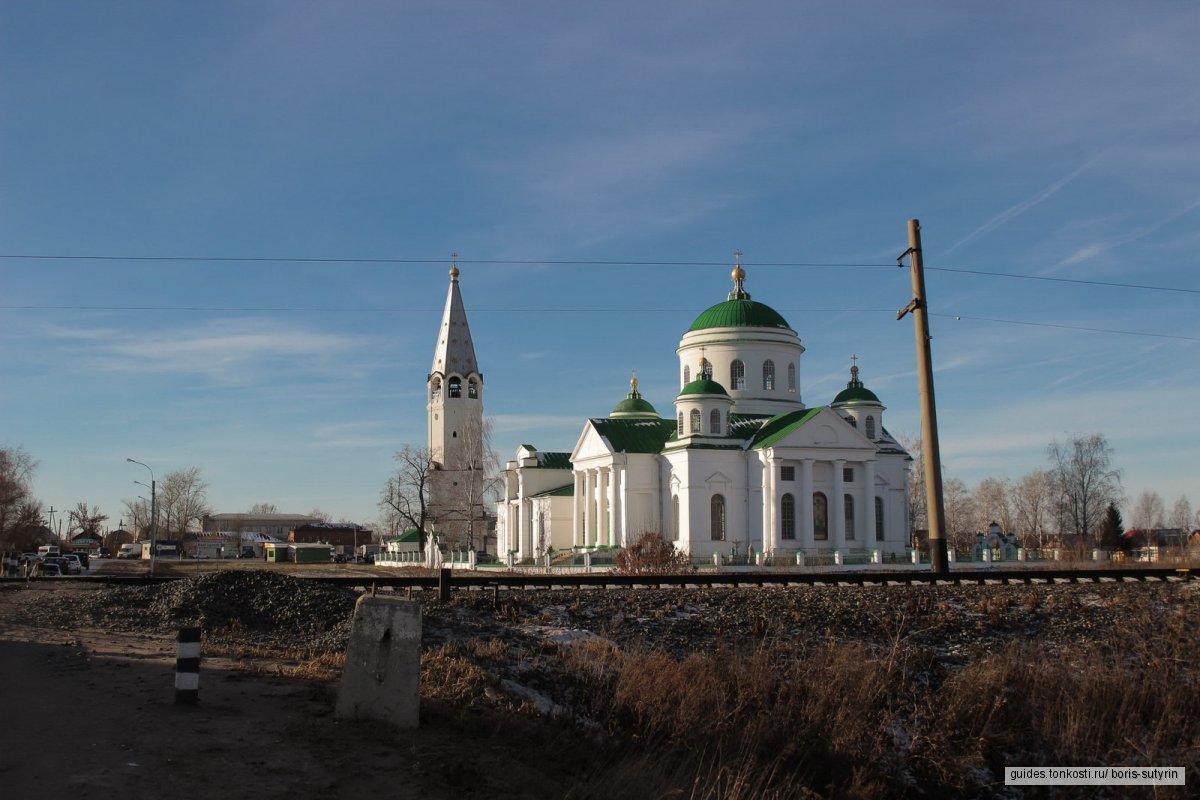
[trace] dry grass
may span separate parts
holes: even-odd
[[[1192,785],[1200,776],[1200,649],[1182,614],[1152,619],[1106,643],[1084,645],[1052,657],[1028,641],[977,659],[958,670],[942,667],[930,652],[896,638],[891,648],[874,649],[852,642],[830,642],[803,650],[774,642],[746,652],[699,652],[679,661],[657,651],[627,652],[599,645],[568,649],[563,656],[593,690],[586,702],[588,715],[601,720],[611,740],[625,743],[590,782],[571,796],[596,799],[632,796],[725,799],[817,796],[890,797],[916,793],[983,795],[1002,790],[1005,765],[1187,765]],[[1121,796],[1184,797],[1179,788],[1122,787]],[[981,613],[1004,613],[999,604],[988,603]],[[1087,792],[1062,788],[1060,796],[1087,796]]]

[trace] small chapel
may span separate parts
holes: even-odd
[[[607,417],[586,419],[571,451],[550,451],[523,444],[501,472],[501,497],[496,507],[496,551],[517,561],[542,558],[549,551],[613,549],[628,546],[647,532],[657,532],[695,560],[761,554],[775,559],[807,554],[873,551],[892,555],[904,553],[910,541],[907,485],[912,458],[884,427],[884,404],[862,382],[857,364],[850,367],[849,381],[828,405],[808,406],[801,400],[801,339],[781,314],[746,291],[746,271],[738,262],[731,271],[732,289],[725,299],[700,313],[678,341],[678,393],[671,413],[665,417],[639,393],[637,378]],[[482,376],[475,361],[455,267],[429,385],[430,446],[454,472],[473,461],[457,431],[482,416]]]

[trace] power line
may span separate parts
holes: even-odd
[[[448,259],[389,258],[245,257],[191,256],[132,256],[98,255],[0,254],[0,259],[13,260],[161,262],[232,263],[365,264],[446,264]],[[625,260],[550,260],[528,259],[468,259],[458,258],[457,264],[533,266],[724,266],[731,266],[728,261]],[[754,262],[753,266],[778,267],[844,268],[894,268],[895,264],[879,263],[826,262]]]
[[[1170,287],[1151,285],[1056,277],[959,268],[935,267],[925,266],[926,271],[934,271],[975,275],[1075,284],[1099,286],[1113,288],[1124,288],[1183,293],[1200,294],[1200,289],[1193,289],[1178,287]]]
[[[447,263],[447,258],[267,257],[73,255],[38,254],[0,254],[1,260],[75,261],[187,263],[224,263],[430,265]],[[729,267],[728,261],[579,259],[571,260],[529,259],[458,259],[459,264],[507,266],[636,266],[649,267],[672,266],[699,267]],[[1190,294],[1200,294],[1200,289],[1052,276],[952,267],[927,266],[926,271],[1103,287]],[[896,264],[868,262],[747,261],[742,265],[759,267],[895,269]]]
[[[1155,333],[1149,332],[1077,326],[1055,323],[1035,322],[963,315],[934,313],[932,316],[962,320],[980,321],[1016,325],[1054,328],[1087,332],[1136,336],[1171,339],[1190,341],[1200,341],[1200,337]]]
[[[117,312],[254,313],[366,314],[439,313],[441,309],[434,306],[371,308],[278,306],[269,307],[231,306],[113,306],[91,305],[0,305],[0,310],[15,311],[94,311]],[[1085,332],[1170,339],[1186,341],[1200,341],[1200,337],[1158,333],[995,318],[961,314],[931,313],[935,317],[1025,326],[1053,328]],[[496,308],[472,308],[471,314],[537,314],[644,313],[690,313],[695,309],[675,308],[620,307]],[[874,313],[891,315],[895,311],[889,308],[783,308],[787,313],[818,314]]]

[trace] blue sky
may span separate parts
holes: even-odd
[[[1043,465],[1051,438],[1100,431],[1110,440],[1130,499],[1144,488],[1200,501],[1197,254],[1200,250],[1200,9],[1193,3],[736,3],[52,2],[0,4],[0,443],[25,447],[39,462],[34,493],[59,509],[87,500],[117,519],[146,473],[124,458],[148,462],[158,475],[198,465],[217,511],[241,511],[258,502],[370,521],[396,448],[425,440],[423,394],[453,250],[461,253],[462,285],[503,459],[521,443],[570,450],[586,417],[607,414],[637,368],[645,395],[668,416],[675,393],[677,339],[701,310],[725,298],[733,250],[743,250],[750,293],[780,310],[803,339],[802,400],[823,405],[844,385],[853,353],[893,433],[919,434],[912,323],[894,316],[910,297],[908,272],[894,267],[912,216],[922,220],[943,455],[950,477],[1019,476]],[[388,262],[250,260],[255,259],[394,259]],[[951,270],[1039,276],[1032,281]]]

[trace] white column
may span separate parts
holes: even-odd
[[[802,546],[806,551],[815,548],[815,534],[813,520],[813,459],[804,459],[801,464],[800,500],[799,507],[800,540]]]
[[[834,544],[837,549],[844,549],[846,545],[846,537],[844,513],[844,492],[843,471],[845,464],[844,460],[839,459],[832,462],[833,470],[833,487],[832,491],[833,497],[829,498],[829,517],[832,530]]]
[[[584,543],[583,512],[584,493],[583,476],[576,470],[573,474],[574,487],[573,506],[573,546],[580,546]]]
[[[778,480],[777,471],[778,467],[773,452],[769,452],[765,460],[762,483],[763,503],[763,546],[769,552],[781,548],[780,530],[776,520],[778,500],[775,489]]]
[[[629,534],[627,527],[627,498],[625,494],[626,488],[626,472],[624,466],[614,465],[613,470],[612,486],[613,530],[612,545],[625,547]]]
[[[609,497],[609,474],[611,468],[606,467],[598,469],[598,490],[597,497],[598,505],[596,546],[600,546],[610,543],[610,532]]]
[[[867,548],[874,548],[882,545],[875,539],[876,525],[875,482],[875,460],[864,461],[864,474],[865,488],[863,493],[865,500],[865,506],[864,513],[860,515],[864,520],[864,529],[863,540]]]
[[[593,542],[596,513],[594,503],[594,472],[590,470],[584,470],[584,496],[583,501],[584,517],[583,521],[584,529],[583,546],[591,546]]]

